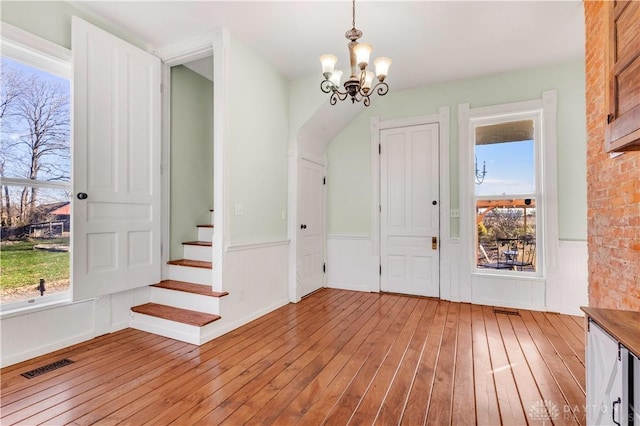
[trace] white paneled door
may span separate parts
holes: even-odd
[[[324,209],[324,167],[308,160],[300,160],[298,172],[299,180],[298,199],[297,250],[297,284],[300,296],[308,295],[324,286]]]
[[[439,151],[439,130],[438,123],[381,130],[380,136],[381,150],[380,156],[381,222],[381,291],[425,296],[439,297],[439,169],[438,165]]]
[[[113,293],[159,282],[160,275],[160,59],[113,36],[74,16],[72,22],[72,44],[74,68],[73,132],[73,186],[74,190],[73,243],[73,298],[77,300]]]

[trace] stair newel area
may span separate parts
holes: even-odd
[[[211,339],[207,337],[214,335],[213,331],[218,325],[221,318],[218,314],[220,299],[229,293],[223,292],[213,292],[212,287],[212,262],[213,252],[212,245],[214,228],[212,224],[197,225],[196,240],[183,242],[183,258],[169,261],[168,278],[160,283],[150,286],[150,302],[139,306],[133,306],[130,327],[199,345]],[[213,222],[213,209],[210,217]]]

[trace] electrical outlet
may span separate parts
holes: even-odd
[[[450,213],[450,217],[453,218],[458,218],[460,217],[460,213],[459,209],[451,209]]]

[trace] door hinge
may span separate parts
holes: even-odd
[[[381,263],[379,267],[379,273],[381,277],[382,274],[382,268]]]
[[[621,361],[622,360],[621,351],[622,343],[618,342],[618,361]]]
[[[379,211],[381,214],[382,209],[381,211],[381,205],[379,205]]]
[[[379,144],[379,154],[381,154],[381,144]]]
[[[612,114],[608,114],[607,117],[607,124],[609,124],[614,121],[614,115]]]
[[[323,273],[326,273],[326,263],[323,263]]]
[[[326,177],[323,177],[323,185],[326,185]]]

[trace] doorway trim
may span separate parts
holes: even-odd
[[[213,133],[214,195],[214,228],[218,231],[213,234],[213,261],[217,267],[212,269],[214,291],[223,291],[224,254],[228,244],[226,236],[229,235],[229,224],[225,213],[229,198],[228,179],[224,179],[228,173],[224,166],[229,163],[228,98],[226,94],[229,73],[230,39],[228,31],[224,28],[218,28],[213,33],[165,47],[153,52],[163,61],[162,78],[162,207],[165,213],[162,219],[162,266],[163,264],[162,277],[166,277],[168,269],[166,263],[169,259],[170,217],[170,100],[170,67],[207,57],[213,55]]]
[[[370,232],[372,250],[371,267],[372,284],[370,291],[375,292],[380,292],[381,281],[379,272],[380,262],[380,204],[381,196],[379,143],[380,145],[380,130],[428,124],[439,124],[439,131],[440,205],[440,298],[449,300],[451,295],[450,286],[448,249],[450,242],[450,207],[451,203],[450,190],[449,140],[450,112],[449,106],[439,107],[437,114],[390,120],[380,120],[379,116],[372,117],[370,122],[371,148],[371,228]]]

